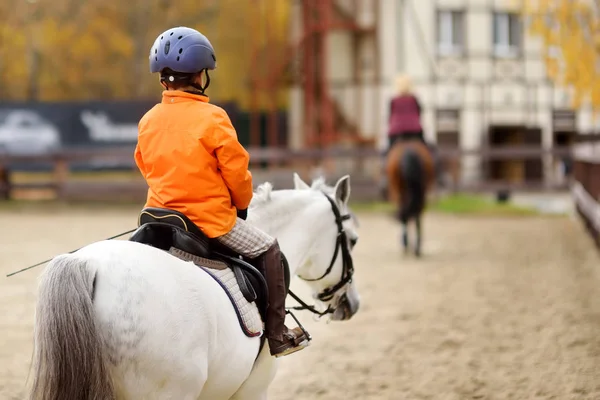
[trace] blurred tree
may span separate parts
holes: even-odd
[[[571,88],[573,93],[573,107],[577,108],[585,102],[589,102],[595,110],[600,110],[600,21],[598,17],[598,0],[593,1],[587,0],[522,0],[522,14],[528,23],[528,32],[533,36],[541,39],[545,50],[545,59],[548,76],[559,85]]]
[[[279,0],[220,0],[217,22],[211,33],[218,57],[218,68],[215,72],[215,85],[213,93],[220,101],[236,101],[244,108],[248,108],[252,97],[257,98],[259,108],[266,109],[273,101],[280,107],[286,104],[287,98],[273,93],[269,93],[262,89],[256,94],[252,87],[252,79],[256,78],[261,82],[274,78],[275,69],[281,62],[288,44],[288,33],[290,2]]]
[[[285,106],[288,100],[287,91],[281,89],[284,85],[286,66],[287,51],[290,47],[289,38],[290,11],[291,5],[289,1],[271,0],[250,0],[250,8],[248,12],[248,18],[252,23],[249,29],[251,42],[250,51],[250,62],[248,66],[250,70],[250,75],[248,81],[251,96],[257,97],[257,104],[260,109]],[[251,78],[255,78],[260,88],[256,94],[252,89]],[[247,98],[245,104],[249,106],[250,98]],[[280,89],[268,90],[273,87]]]
[[[157,77],[148,72],[148,50],[158,34],[172,26],[185,25],[195,28],[206,34],[214,44],[218,60],[218,69],[211,74],[213,81],[209,91],[211,98],[218,101],[235,101],[246,107],[250,98],[250,81],[253,62],[258,61],[257,69],[264,72],[261,78],[266,79],[275,61],[265,57],[266,49],[272,49],[275,58],[281,56],[287,44],[288,0],[180,0],[176,2],[168,0],[18,0],[0,2],[0,80],[0,95],[1,99],[61,100],[157,98],[161,91]],[[256,40],[257,54],[253,53],[252,40]],[[267,33],[263,27],[268,21],[270,29]],[[261,31],[255,37],[253,30]],[[266,95],[263,103],[270,101]]]
[[[187,26],[197,29],[208,36],[210,40],[215,41],[207,32],[207,28],[216,18],[218,14],[218,0],[205,0],[201,2],[194,0],[179,0],[175,2],[168,0],[129,0],[127,15],[128,34],[132,37],[134,44],[134,52],[129,66],[131,71],[135,73],[136,78],[130,81],[130,90],[131,96],[138,98],[156,97],[162,90],[158,83],[158,78],[149,72],[148,57],[150,48],[158,34],[174,26]]]
[[[97,0],[62,0],[58,1],[40,0],[16,1],[13,14],[9,12],[0,32],[2,68],[0,74],[2,80],[11,86],[11,90],[4,96],[12,99],[53,100],[126,97],[128,93],[125,84],[128,78],[124,71],[133,49],[132,42],[127,32],[117,28],[126,26],[116,2]]]

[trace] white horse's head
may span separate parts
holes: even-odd
[[[334,186],[327,185],[322,177],[314,180],[311,186],[306,183],[295,173],[294,178],[295,189],[302,191],[306,190],[324,194],[330,205],[329,210],[325,209],[318,217],[318,221],[325,221],[330,225],[325,229],[319,230],[313,247],[306,262],[300,266],[297,272],[298,277],[306,282],[313,290],[313,296],[321,303],[321,307],[332,311],[332,320],[348,320],[359,310],[360,300],[353,278],[354,269],[351,251],[357,243],[359,237],[356,231],[355,221],[349,209],[348,203],[350,196],[350,176],[346,175],[338,180]]]
[[[343,176],[333,187],[325,184],[324,179],[317,179],[309,187],[296,173],[294,177],[295,189],[272,191],[272,186],[268,183],[261,185],[257,190],[250,208],[249,217],[255,225],[278,238],[283,251],[290,264],[291,273],[307,283],[317,301],[317,310],[331,315],[332,320],[348,320],[358,311],[360,300],[353,279],[354,268],[351,252],[358,239],[353,220],[348,209],[348,202],[350,194],[350,176]]]

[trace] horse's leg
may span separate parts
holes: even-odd
[[[409,245],[408,232],[408,226],[407,222],[402,222],[402,238],[403,248],[406,253],[408,250]]]
[[[232,396],[230,400],[266,400],[268,388],[275,376],[277,369],[278,360],[270,355],[269,348],[266,342],[265,345],[255,363],[250,375],[241,386],[236,393]]]
[[[421,255],[421,232],[422,234],[421,225],[421,217],[422,216],[418,215],[415,220],[416,228],[416,236],[415,251],[415,255],[418,257],[422,256]]]

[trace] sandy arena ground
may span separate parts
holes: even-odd
[[[428,215],[425,222],[425,256],[422,260],[401,256],[398,245],[398,226],[384,215],[361,214],[361,240],[355,251],[356,278],[362,298],[362,308],[352,321],[327,324],[313,321],[309,314],[298,314],[314,337],[311,348],[281,360],[280,371],[271,389],[271,399],[425,399],[446,400],[479,399],[600,399],[600,258],[578,222],[563,217],[512,219]],[[130,228],[136,219],[136,209],[123,208],[110,210],[57,211],[53,214],[31,210],[24,212],[0,211],[0,399],[25,399],[24,385],[31,355],[35,284],[40,269],[6,279],[5,274],[59,253]]]

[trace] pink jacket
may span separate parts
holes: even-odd
[[[422,131],[422,126],[420,120],[421,107],[417,99],[412,95],[404,95],[393,98],[390,105],[390,111],[388,136],[391,136],[401,134],[408,132],[415,132]]]

